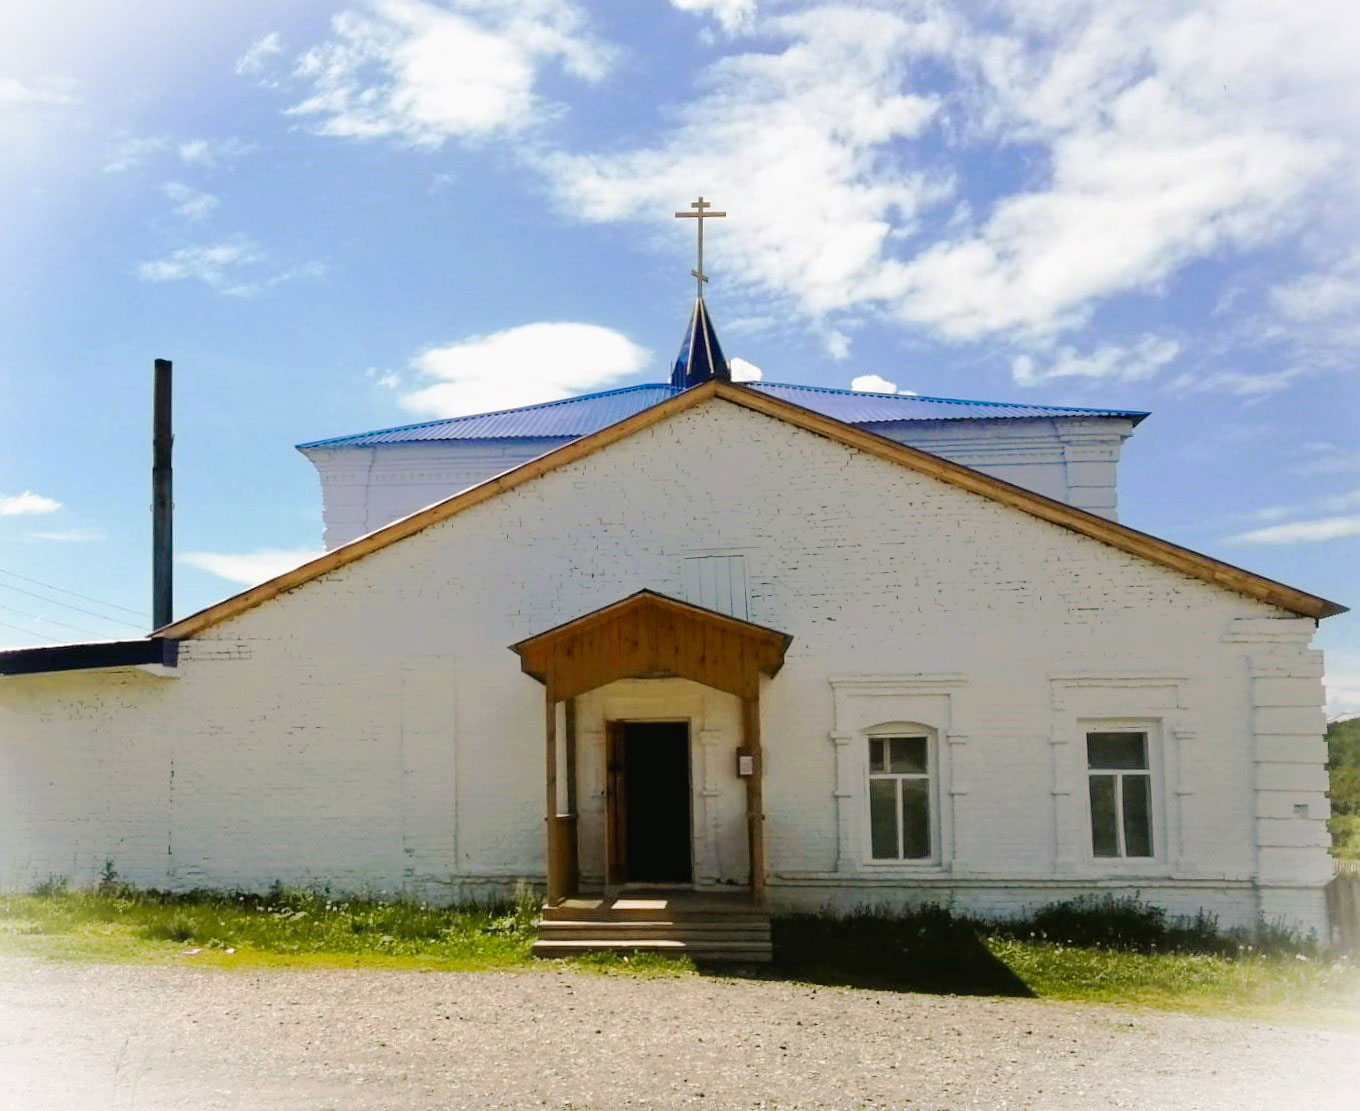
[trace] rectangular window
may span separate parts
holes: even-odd
[[[931,856],[930,770],[928,738],[921,736],[869,737],[869,805],[871,856],[876,860],[906,860],[927,858]]]
[[[1110,731],[1087,733],[1088,772],[1093,855],[1105,858],[1149,858],[1153,856],[1151,776],[1147,733],[1139,731]]]

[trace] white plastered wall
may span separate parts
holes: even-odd
[[[603,885],[606,811],[606,721],[684,721],[689,725],[690,769],[691,856],[696,884],[701,887],[724,887],[748,882],[744,783],[736,776],[736,750],[741,744],[740,702],[736,697],[683,679],[617,681],[578,698],[578,786],[580,866],[583,883]]]
[[[521,673],[505,646],[644,587],[681,596],[684,554],[699,548],[745,552],[751,619],[793,634],[784,669],[762,687],[770,896],[780,906],[933,900],[996,913],[1089,891],[1135,892],[1184,912],[1207,907],[1232,924],[1286,908],[1294,920],[1320,929],[1325,861],[1319,716],[1300,704],[1284,715],[1265,700],[1321,698],[1307,622],[717,398],[383,549],[182,643],[179,681],[82,676],[0,679],[0,884],[21,885],[55,872],[87,881],[107,857],[126,875],[172,886],[302,883],[462,897],[543,875],[542,687]],[[863,726],[838,715],[837,690],[879,681],[937,708],[895,707],[891,717],[937,728],[949,760],[937,789],[951,839],[932,872],[870,868],[845,850],[848,824],[860,820],[864,785],[852,766]],[[1082,722],[1145,721],[1157,737],[1160,859],[1121,865],[1087,859]],[[20,797],[38,779],[52,784],[37,824]],[[105,819],[89,821],[89,799],[109,796]],[[1306,814],[1283,800],[1292,789],[1309,795]]]

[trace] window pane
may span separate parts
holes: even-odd
[[[925,779],[903,779],[902,784],[902,806],[903,858],[924,858],[930,856],[929,782]]]
[[[1098,857],[1114,857],[1119,855],[1116,823],[1115,776],[1091,775],[1090,780],[1090,805],[1092,825],[1092,841],[1094,855]]]
[[[890,739],[890,771],[896,773],[919,773],[924,774],[927,770],[927,742],[925,737],[896,737]]]
[[[869,784],[870,802],[871,845],[872,857],[876,859],[898,859],[897,828],[897,781],[893,779],[871,779]]]
[[[870,772],[881,772],[885,771],[884,758],[885,739],[871,738],[869,742],[870,766]]]
[[[1126,775],[1122,779],[1124,831],[1126,855],[1132,857],[1152,857],[1150,777],[1146,775]]]
[[[1139,732],[1096,732],[1087,734],[1088,758],[1089,767],[1093,769],[1147,769],[1146,734]]]

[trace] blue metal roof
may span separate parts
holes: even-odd
[[[456,440],[533,439],[574,439],[595,432],[676,395],[681,389],[667,383],[637,385],[517,408],[419,423],[304,443],[299,448],[369,447],[374,445]],[[852,425],[870,425],[912,421],[1093,417],[1124,418],[1136,424],[1147,416],[1147,412],[1005,403],[911,395],[874,393],[835,388],[752,381],[745,386]]]

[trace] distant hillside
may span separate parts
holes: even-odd
[[[1336,856],[1360,859],[1360,717],[1354,716],[1328,724],[1327,736],[1330,769],[1332,817],[1329,823],[1333,838],[1333,852]]]

